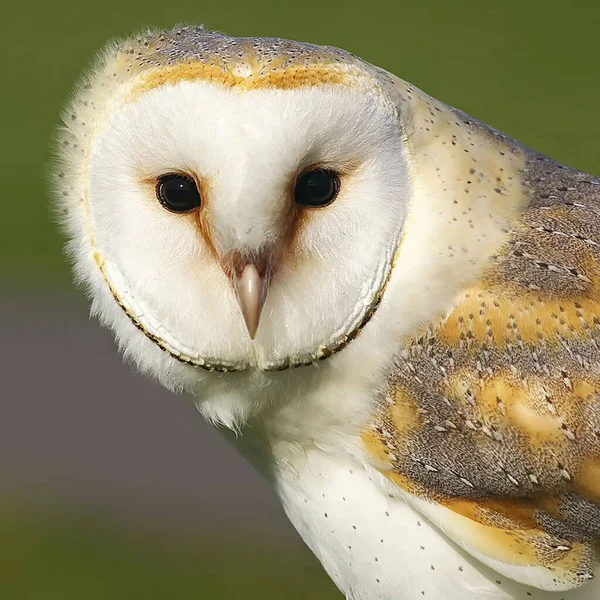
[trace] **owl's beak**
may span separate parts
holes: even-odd
[[[240,307],[250,338],[254,339],[259,325],[261,313],[266,298],[267,286],[267,278],[261,275],[256,265],[252,263],[246,263],[242,269],[233,276],[232,281]]]

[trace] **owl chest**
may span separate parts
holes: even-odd
[[[320,561],[329,575],[348,600],[415,600],[425,598],[441,600],[562,600],[562,596],[522,586],[499,576],[459,549],[408,504],[381,491],[364,467],[357,463],[342,464],[317,454],[305,457],[276,475],[276,487],[287,515],[301,536]],[[572,596],[567,594],[566,598],[585,598],[576,594]]]

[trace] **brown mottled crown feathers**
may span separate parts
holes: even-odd
[[[506,239],[485,261],[478,279],[465,287],[448,314],[427,324],[406,343],[397,359],[375,422],[362,436],[374,464],[404,491],[451,511],[451,519],[463,518],[461,537],[472,548],[503,563],[544,567],[577,585],[592,577],[595,564],[594,548],[600,539],[600,180],[533,152],[498,134],[496,138],[510,150],[517,147],[526,157],[519,177],[526,204],[509,224]],[[471,122],[472,127],[484,130],[484,126]]]

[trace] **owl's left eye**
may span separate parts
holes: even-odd
[[[193,178],[187,175],[178,173],[169,173],[159,177],[156,186],[156,194],[159,201],[163,207],[172,212],[181,213],[185,213],[193,211],[200,207],[201,203],[201,198],[196,183]]]
[[[297,180],[294,193],[296,202],[305,206],[312,207],[321,207],[330,204],[336,197],[340,188],[340,180],[338,174],[331,170],[323,169],[316,169],[305,173]]]

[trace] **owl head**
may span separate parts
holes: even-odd
[[[108,47],[79,87],[64,115],[57,171],[57,192],[78,279],[90,289],[94,312],[113,329],[123,350],[142,370],[153,374],[170,388],[191,389],[214,372],[277,372],[332,359],[347,348],[374,317],[387,285],[407,210],[410,182],[397,108],[376,69],[342,50],[274,39],[228,37],[193,26],[165,32],[152,32]]]

